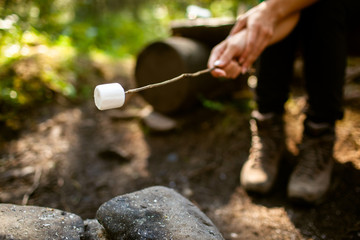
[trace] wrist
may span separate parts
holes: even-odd
[[[261,3],[264,4],[263,8],[271,17],[272,15],[272,20],[276,23],[282,19],[287,15],[285,10],[284,7],[284,3],[280,2],[282,1],[272,0],[268,0]]]
[[[320,0],[266,0],[268,1],[262,3],[266,3],[268,11],[270,11],[273,16],[275,17],[276,21],[280,21],[285,18],[295,13],[299,12],[305,8],[319,1]]]

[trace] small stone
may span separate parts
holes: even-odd
[[[176,121],[166,116],[154,111],[150,111],[146,114],[143,114],[142,119],[145,125],[151,129],[151,130],[156,131],[162,132],[169,131],[175,129],[177,125]]]
[[[21,206],[10,204],[0,204],[0,235],[1,239],[15,239],[19,240],[38,239],[57,239],[80,240],[84,232],[84,227],[82,219],[78,216],[74,214],[55,209],[32,206]]]
[[[179,157],[177,153],[170,153],[166,156],[166,160],[169,162],[173,163],[178,161],[179,159]]]
[[[207,216],[188,200],[173,190],[165,187],[156,186],[132,193],[116,197],[105,203],[98,209],[96,217],[105,229],[110,239],[121,239],[144,240],[148,239],[165,240],[181,240],[185,239],[192,240],[213,240],[224,239],[219,231]]]
[[[103,227],[96,219],[88,219],[84,221],[84,227],[85,231],[84,235],[84,239],[89,240],[107,240],[106,235],[105,229]]]

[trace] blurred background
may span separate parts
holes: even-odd
[[[187,0],[176,1],[166,0],[147,1],[143,0],[32,0],[0,0],[0,127],[15,130],[21,128],[22,118],[26,116],[23,111],[29,111],[35,107],[64,99],[72,101],[82,101],[91,97],[93,92],[93,86],[106,76],[99,74],[101,67],[121,62],[131,64],[141,49],[149,42],[169,36],[169,25],[172,20],[179,19],[202,17],[235,17],[239,11],[243,11],[255,4],[256,0],[244,0],[240,3],[235,0],[199,0],[195,1]]]

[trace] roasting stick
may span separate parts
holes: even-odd
[[[204,69],[194,73],[184,73],[178,76],[168,80],[166,80],[162,82],[157,83],[148,85],[141,87],[133,89],[128,89],[130,90],[125,91],[125,94],[130,93],[134,93],[142,91],[148,89],[161,86],[164,85],[175,82],[176,81],[189,77],[196,77],[206,73],[209,73],[215,69],[215,67],[211,67],[213,68]]]
[[[165,85],[183,79],[190,77],[195,77],[199,76],[203,74],[209,73],[215,69],[215,67],[211,68],[206,69],[193,73],[184,73],[178,76],[171,79],[137,88],[131,89],[124,91],[123,87],[119,83],[115,83],[103,84],[96,86],[94,93],[95,104],[99,110],[104,110],[121,107],[125,104],[125,94],[139,92],[148,89]]]
[[[99,110],[105,110],[114,108],[118,108],[123,106],[125,102],[125,94],[139,92],[148,89],[165,85],[183,79],[190,77],[195,77],[199,76],[203,74],[209,73],[217,67],[213,67],[206,69],[193,73],[184,73],[174,78],[157,83],[152,84],[137,88],[131,89],[125,91],[122,86],[118,83],[114,83],[106,84],[99,85],[95,88],[94,93],[95,104]],[[252,73],[256,70],[252,69],[249,69],[248,73]]]

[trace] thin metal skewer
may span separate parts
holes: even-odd
[[[178,76],[168,80],[166,80],[162,82],[152,84],[137,88],[127,90],[126,92],[125,90],[125,94],[130,93],[134,93],[148,89],[164,85],[180,80],[189,77],[196,77],[203,74],[208,73],[209,73],[215,69],[217,67],[214,67],[206,69],[193,73],[184,73]]]

